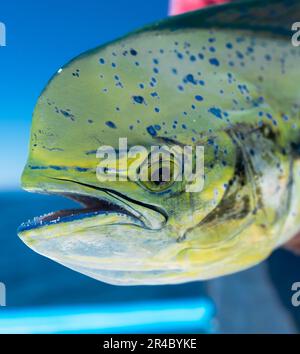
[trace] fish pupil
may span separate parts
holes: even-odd
[[[163,185],[169,182],[170,182],[171,175],[170,177],[170,171],[168,168],[164,167],[160,167],[152,176],[151,180],[152,180],[155,186],[158,186]]]

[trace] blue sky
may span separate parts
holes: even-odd
[[[0,189],[18,187],[21,172],[26,160],[28,146],[32,112],[38,96],[51,76],[61,66],[80,53],[116,38],[138,27],[167,16],[168,0],[113,0],[45,0],[41,1],[33,0],[11,0],[1,2],[0,9],[0,22],[5,23],[7,47],[0,47],[0,126],[1,132],[0,147],[1,151],[0,158],[1,167],[0,180]]]

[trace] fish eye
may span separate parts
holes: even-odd
[[[166,161],[160,160],[154,163],[149,163],[145,166],[141,167],[139,174],[139,183],[145,188],[150,191],[155,192],[161,192],[166,190],[174,184],[175,180],[174,176],[175,174],[175,165],[173,161]]]

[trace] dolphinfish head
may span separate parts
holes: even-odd
[[[272,235],[257,226],[259,200],[253,182],[254,172],[250,167],[257,146],[253,136],[261,136],[263,143],[268,145],[269,114],[275,114],[272,105],[262,98],[262,90],[267,88],[258,84],[263,74],[266,80],[275,73],[271,70],[255,74],[255,80],[250,80],[256,67],[252,52],[256,52],[256,60],[266,60],[272,41],[269,36],[261,38],[249,30],[221,30],[195,26],[195,13],[138,31],[124,38],[81,55],[60,69],[48,84],[37,102],[33,117],[29,156],[22,178],[22,187],[28,191],[64,195],[83,205],[81,209],[54,212],[34,219],[20,226],[19,235],[26,244],[37,252],[84,274],[114,284],[163,284],[210,278],[242,269],[258,262],[269,254],[275,243]],[[184,168],[177,154],[165,154],[166,150],[183,151],[185,146],[190,148],[193,168],[198,160],[201,166],[193,180],[175,178]],[[279,56],[284,40],[278,37],[278,48],[273,49]],[[151,158],[159,147],[163,151],[157,161]],[[139,178],[146,175],[159,176],[153,180]],[[103,151],[115,151],[115,155],[102,155]],[[244,135],[248,144],[247,149],[241,142]],[[166,171],[170,178],[162,181],[162,176]],[[196,155],[196,147],[201,147],[201,156]],[[200,22],[203,15],[201,10],[197,15]],[[133,154],[138,147],[140,155]]]

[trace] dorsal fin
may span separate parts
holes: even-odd
[[[174,31],[186,28],[212,28],[239,29],[255,31],[265,31],[287,36],[291,36],[293,23],[300,21],[300,0],[245,0],[226,4],[209,7],[196,11],[177,16],[174,16],[147,27],[142,30],[158,30],[169,29]]]

